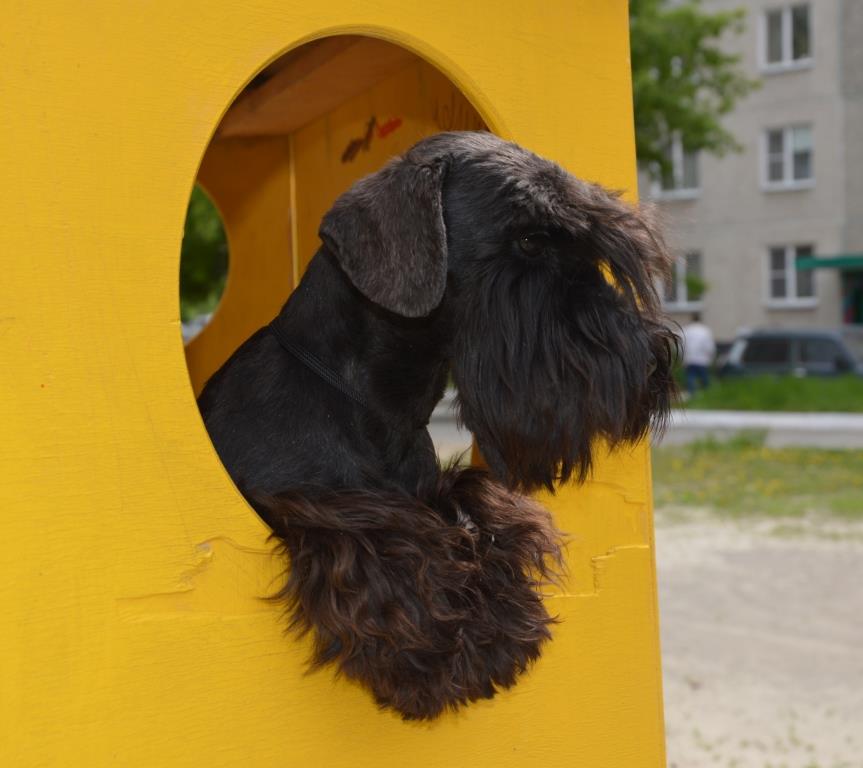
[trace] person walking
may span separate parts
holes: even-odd
[[[704,390],[710,385],[709,370],[716,351],[716,347],[713,335],[708,326],[702,322],[700,313],[695,312],[692,317],[692,321],[682,328],[683,338],[683,361],[685,372],[687,394],[691,397],[695,394],[698,382]]]

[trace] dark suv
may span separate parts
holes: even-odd
[[[863,375],[863,355],[854,353],[860,341],[837,331],[821,330],[804,330],[766,329],[753,331],[737,337],[719,367],[719,376],[734,375],[759,375],[766,374],[804,376],[826,376],[844,374]]]

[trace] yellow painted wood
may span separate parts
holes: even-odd
[[[180,337],[177,292],[179,249],[188,194],[220,118],[253,74],[288,49],[324,33],[370,34],[407,46],[447,73],[492,129],[560,162],[582,176],[634,191],[635,179],[625,0],[570,0],[565,3],[436,0],[422,5],[386,0],[298,3],[288,0],[127,3],[93,0],[85,8],[54,0],[13,2],[0,9],[5,36],[0,51],[0,99],[5,107],[0,138],[0,507],[0,766],[246,766],[569,766],[659,768],[664,760],[648,455],[644,445],[603,460],[591,485],[563,490],[550,504],[572,538],[568,589],[548,599],[563,619],[542,661],[513,691],[430,725],[407,724],[375,709],[366,693],[325,673],[303,675],[306,644],[285,638],[277,609],[259,599],[277,576],[280,564],[268,554],[267,531],[235,490],[211,446],[196,409]],[[296,184],[296,208],[309,216],[325,203],[323,192],[300,196],[302,128],[289,141],[252,149],[236,167],[237,208],[227,203],[230,191],[207,186],[228,221],[234,268],[244,220],[243,187],[265,226],[268,271],[258,285],[268,314],[278,301],[264,284],[282,269],[293,237],[304,255],[313,245],[300,213],[292,236],[269,232],[277,215],[289,227],[284,188]],[[278,155],[269,174],[251,170],[270,150]],[[291,179],[290,143],[294,142],[297,178]]]

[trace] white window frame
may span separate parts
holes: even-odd
[[[814,37],[812,3],[795,2],[784,5],[766,7],[759,16],[758,49],[759,69],[764,74],[773,74],[796,71],[811,68],[814,62]],[[791,58],[793,46],[792,7],[807,5],[808,11],[809,33],[809,56],[797,59]],[[778,62],[768,62],[768,14],[779,11],[782,15],[782,59]]]
[[[763,262],[764,267],[763,272],[763,301],[766,308],[779,310],[794,309],[807,310],[817,308],[819,303],[818,294],[818,284],[816,271],[812,271],[813,297],[798,297],[797,292],[797,280],[796,257],[798,248],[810,248],[813,256],[818,252],[813,243],[803,242],[789,244],[775,243],[766,246]],[[784,248],[785,256],[784,272],[786,281],[786,297],[782,298],[773,297],[771,293],[773,272],[771,262],[771,250]]]
[[[768,127],[763,130],[761,136],[761,189],[768,192],[804,190],[815,187],[815,135],[814,126],[810,123],[796,123],[794,124]],[[809,128],[811,138],[810,157],[811,177],[804,179],[793,179],[793,131],[800,128]],[[769,134],[775,131],[783,131],[783,179],[778,181],[769,179]]]
[[[651,195],[654,199],[663,200],[690,200],[698,198],[701,192],[700,184],[701,180],[700,155],[697,151],[693,153],[696,164],[697,187],[683,187],[684,171],[684,158],[685,152],[680,134],[676,133],[672,135],[671,144],[672,175],[675,185],[673,189],[663,189],[661,180],[652,181]]]
[[[675,258],[676,276],[676,294],[678,299],[672,302],[665,300],[665,285],[662,286],[663,307],[668,312],[683,312],[703,310],[704,304],[703,299],[689,300],[686,283],[687,265],[687,257],[694,254],[698,254],[702,273],[704,268],[703,251],[695,249],[690,249]],[[684,301],[679,298],[684,295],[688,296]]]

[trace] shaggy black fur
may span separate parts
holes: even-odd
[[[273,529],[291,563],[290,576],[278,596],[288,605],[292,628],[314,633],[313,667],[335,662],[346,675],[369,685],[379,705],[394,707],[408,719],[437,717],[442,711],[481,698],[491,698],[497,688],[508,688],[539,654],[541,644],[549,638],[550,620],[538,591],[561,563],[557,532],[547,512],[530,500],[507,492],[478,469],[448,470],[440,474],[435,487],[420,490],[417,497],[399,491],[299,489],[254,501],[264,512],[281,511]]]
[[[321,224],[322,247],[276,320],[245,342],[208,384],[198,401],[208,429],[226,468],[277,536],[292,565],[282,592],[295,628],[314,634],[314,667],[329,663],[370,688],[378,702],[410,718],[428,718],[511,685],[539,654],[551,622],[538,593],[559,562],[559,537],[546,513],[519,493],[589,475],[596,438],[615,445],[641,437],[667,414],[673,387],[670,371],[675,337],[661,324],[655,282],[668,266],[667,253],[645,213],[595,185],[580,182],[552,163],[486,133],[451,133],[431,137],[342,195]],[[476,436],[491,471],[439,469],[426,426],[451,369],[459,390],[460,417]],[[323,378],[289,349],[297,347],[321,361],[333,375]]]

